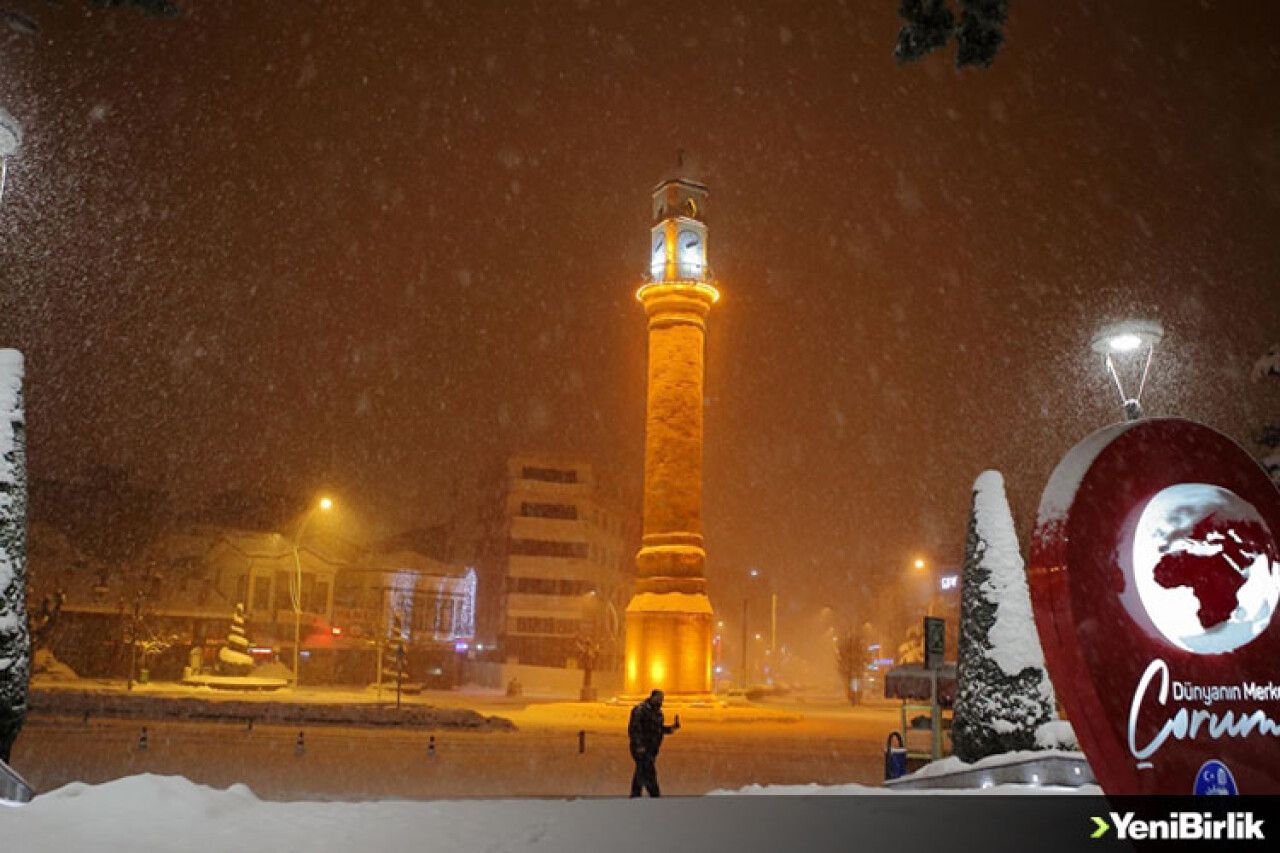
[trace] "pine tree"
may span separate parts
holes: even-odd
[[[1033,618],[1025,572],[1001,474],[986,470],[975,480],[962,580],[957,686],[952,732],[954,754],[964,762],[973,762],[990,755],[1035,748],[1036,729],[1053,718],[1054,700]]]
[[[0,760],[7,761],[26,716],[31,650],[25,598],[27,555],[26,550],[27,495],[24,415],[22,393],[23,361],[21,354],[14,350],[0,349]]]
[[[380,679],[383,684],[395,685],[398,690],[407,679],[407,649],[405,620],[400,610],[392,611],[388,636],[382,661],[382,667]]]
[[[237,603],[231,622],[225,648],[219,649],[218,668],[220,672],[227,675],[240,676],[248,675],[252,670],[254,663],[252,658],[248,653],[249,644],[245,628],[244,603]]]

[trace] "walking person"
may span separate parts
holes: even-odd
[[[654,689],[648,698],[640,702],[632,709],[628,729],[630,752],[635,764],[630,796],[634,798],[642,796],[642,789],[647,791],[651,797],[660,797],[660,791],[656,775],[656,761],[664,736],[673,733],[680,728],[679,714],[675,716],[674,725],[666,726],[662,710],[664,696],[663,691]]]

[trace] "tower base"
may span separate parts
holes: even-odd
[[[714,614],[708,597],[702,593],[670,592],[666,593],[642,592],[633,597],[626,610],[626,630],[624,695],[645,697],[654,689],[662,690],[670,699],[680,700],[684,697],[710,700],[712,684],[712,638]]]

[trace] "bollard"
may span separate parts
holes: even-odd
[[[907,766],[907,753],[902,736],[898,731],[894,731],[887,737],[884,758],[884,776],[885,780],[897,779],[905,775]],[[895,737],[897,741],[896,748],[893,744]]]
[[[435,736],[429,736],[429,740],[427,752],[429,758],[434,759],[436,755],[436,751]]]
[[[148,747],[148,730],[144,725],[141,729],[137,746],[138,750],[146,750]]]
[[[296,741],[295,748],[295,755],[301,756],[305,753],[304,731],[299,731]]]
[[[585,730],[580,730],[578,733],[578,754],[585,754],[585,742],[586,734]]]

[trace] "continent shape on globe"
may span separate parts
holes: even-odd
[[[1238,592],[1246,581],[1248,568],[1258,556],[1267,552],[1268,538],[1260,524],[1250,521],[1231,520],[1214,513],[1198,521],[1190,531],[1177,537],[1176,545],[1190,545],[1174,550],[1169,546],[1154,568],[1154,579],[1164,588],[1190,587],[1199,602],[1197,616],[1202,627],[1207,630],[1227,621],[1238,606]]]

